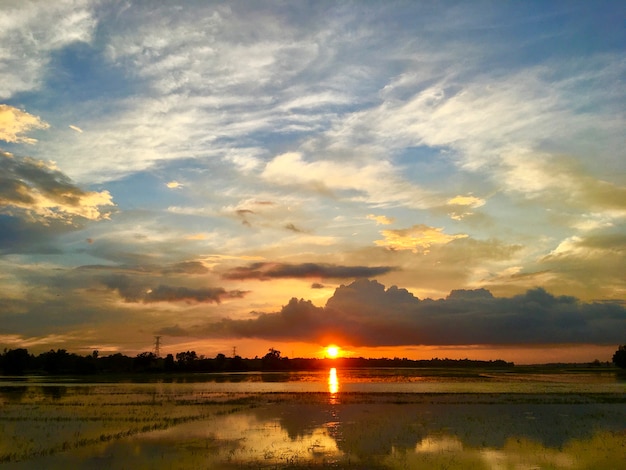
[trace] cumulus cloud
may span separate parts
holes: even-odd
[[[203,330],[207,336],[225,336],[288,340],[322,340],[328,337],[340,338],[344,343],[354,346],[444,345],[570,344],[575,343],[615,344],[623,339],[623,326],[626,319],[626,307],[618,302],[599,302],[585,303],[568,296],[555,296],[540,288],[529,289],[525,294],[501,298],[495,297],[486,289],[453,291],[444,300],[418,299],[406,290],[393,286],[388,289],[378,282],[363,279],[339,287],[324,307],[317,307],[309,301],[293,299],[277,313],[258,313],[256,318],[245,320],[226,319],[206,325]]]
[[[38,117],[8,105],[0,104],[0,140],[13,143],[22,143],[33,144],[37,142],[36,139],[27,137],[23,134],[31,130],[38,129],[47,129],[50,125],[43,121]]]
[[[441,245],[446,244],[454,240],[469,237],[465,234],[450,235],[443,233],[443,228],[430,227],[423,224],[419,224],[407,229],[389,230],[380,231],[385,239],[375,241],[375,244],[392,250],[410,250],[414,252],[428,253],[432,245]]]
[[[117,291],[122,298],[127,302],[140,302],[144,303],[167,302],[208,303],[213,303],[220,304],[224,299],[243,298],[247,292],[239,290],[234,290],[228,291],[222,287],[190,288],[182,286],[172,286],[161,284],[153,288],[145,285],[144,283],[125,275],[111,275],[102,280],[109,289]]]
[[[98,220],[108,217],[108,212],[100,208],[114,205],[109,191],[85,191],[78,187],[64,174],[52,164],[30,158],[19,158],[4,152],[0,152],[0,168],[2,172],[0,179],[0,211],[13,215],[17,214],[43,223],[47,223],[52,220],[61,220],[70,224],[79,219]]]
[[[252,279],[267,280],[281,278],[335,278],[339,279],[369,277],[388,273],[395,269],[389,266],[378,266],[374,267],[362,266],[347,266],[319,263],[301,263],[297,264],[277,263],[260,262],[258,263],[253,263],[247,266],[234,268],[230,270],[223,275],[223,279],[236,280]]]

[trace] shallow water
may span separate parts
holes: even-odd
[[[168,468],[460,468],[464,469],[621,468],[626,460],[626,386],[616,373],[497,373],[477,370],[407,371],[390,369],[272,374],[225,374],[221,376],[191,376],[140,383],[89,383],[71,380],[6,379],[0,381],[0,468],[30,469],[101,468],[153,469]]]

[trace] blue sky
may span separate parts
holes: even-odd
[[[4,1],[0,6],[0,161],[3,177],[0,199],[0,341],[5,347],[136,352],[151,349],[154,335],[162,335],[166,353],[192,348],[210,356],[238,345],[241,355],[262,355],[270,346],[300,355],[313,355],[328,342],[339,343],[347,354],[422,356],[440,355],[536,360],[538,345],[553,359],[606,360],[619,341],[614,332],[624,325],[626,221],[625,136],[626,7],[620,2],[223,2]],[[460,335],[453,329],[467,320],[481,328]],[[435,315],[427,299],[444,302],[446,314]],[[388,326],[387,340],[375,339],[383,325]],[[487,292],[478,305],[470,292]],[[396,288],[411,295],[398,300]],[[310,327],[310,337],[297,332]]]

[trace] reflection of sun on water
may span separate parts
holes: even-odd
[[[329,392],[331,396],[331,401],[335,399],[335,395],[338,393],[339,389],[339,383],[337,375],[337,371],[336,368],[331,368],[329,372],[328,384]]]

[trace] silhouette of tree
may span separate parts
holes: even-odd
[[[145,352],[138,354],[135,358],[133,362],[133,367],[135,370],[142,371],[152,370],[156,368],[157,358],[156,354],[152,352]]]
[[[626,369],[626,345],[620,345],[617,350],[614,354],[612,359],[614,364],[619,367],[625,369]]]
[[[164,360],[164,370],[167,372],[171,372],[175,370],[175,366],[174,357],[172,354],[167,354],[166,358]]]
[[[178,364],[181,369],[186,370],[193,370],[195,361],[199,360],[197,354],[195,351],[187,351],[185,352],[181,352],[176,354],[176,359]]]
[[[22,348],[10,350],[5,349],[5,353],[0,358],[0,362],[1,368],[6,375],[21,375],[31,366],[32,358],[26,349]]]
[[[281,352],[273,348],[270,348],[268,353],[262,358],[262,370],[278,370],[282,369],[284,365],[286,365],[281,357]]]

